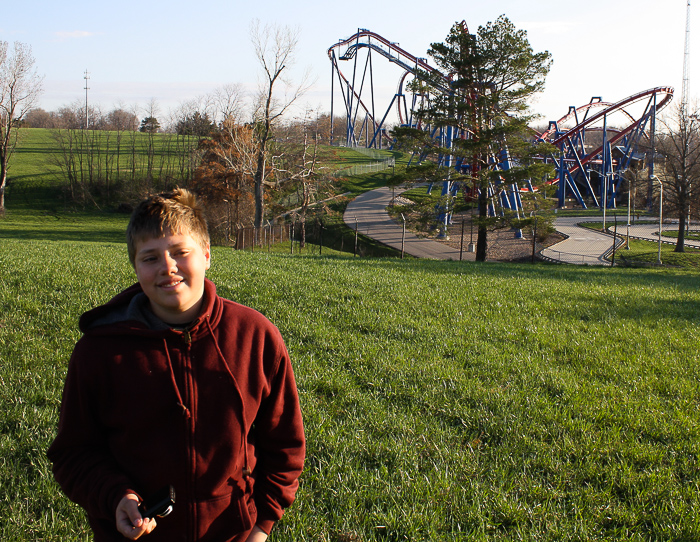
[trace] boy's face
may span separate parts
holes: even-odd
[[[210,250],[208,244],[205,250],[190,234],[174,234],[167,232],[163,238],[148,238],[136,242],[136,246],[134,266],[139,283],[150,301],[151,308],[155,315],[166,323],[177,324],[187,323],[195,319],[199,313],[203,296],[205,272],[210,266]]]

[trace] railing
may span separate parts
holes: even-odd
[[[588,255],[557,251],[549,248],[547,248],[539,252],[540,257],[543,259],[555,262],[582,265],[599,265],[608,266],[612,263],[601,257],[597,257]]]
[[[353,176],[373,172],[383,171],[384,170],[395,166],[395,159],[392,155],[388,157],[383,153],[374,149],[369,149],[362,147],[353,147],[354,150],[363,154],[371,158],[377,159],[377,161],[367,164],[356,165],[336,171],[333,175],[334,177],[347,176]]]

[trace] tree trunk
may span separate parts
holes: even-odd
[[[684,253],[684,247],[686,224],[686,217],[685,213],[681,211],[679,214],[679,226],[678,233],[677,242],[673,251],[679,253]]]
[[[487,246],[487,227],[485,222],[487,218],[488,198],[488,187],[481,187],[478,198],[479,216],[480,220],[479,221],[477,238],[476,251],[475,255],[476,261],[482,262],[486,262]]]
[[[255,228],[261,228],[263,223],[264,213],[264,190],[263,179],[265,163],[265,154],[266,150],[263,146],[259,151],[257,159],[257,168],[254,175],[254,191],[255,209],[254,224]]]
[[[5,192],[7,176],[7,169],[5,163],[1,163],[0,166],[0,217],[3,217],[5,214]]]

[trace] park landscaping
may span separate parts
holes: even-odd
[[[697,346],[700,335],[698,274],[689,271],[576,268],[547,265],[484,264],[252,253],[216,248],[211,275],[221,294],[259,309],[281,328],[294,360],[309,442],[308,458],[298,499],[278,527],[273,540],[692,540],[698,537],[699,372]],[[105,300],[134,281],[123,244],[110,239],[116,232],[90,232],[81,239],[58,239],[50,229],[23,236],[0,228],[0,347],[2,351],[0,407],[3,412],[0,433],[0,537],[4,540],[84,540],[89,532],[81,511],[63,497],[52,479],[45,451],[55,432],[62,383],[81,312]]]
[[[296,502],[277,526],[270,541],[328,541],[665,540],[700,540],[700,414],[699,405],[700,275],[692,268],[595,268],[558,265],[420,261],[394,258],[357,258],[345,253],[301,254],[235,251],[215,246],[210,274],[220,294],[260,310],[280,328],[289,348],[297,378],[308,441],[307,461]],[[81,511],[59,492],[44,454],[55,433],[62,386],[71,350],[80,333],[76,325],[80,313],[106,300],[135,281],[123,240],[127,215],[31,208],[28,204],[16,212],[8,200],[8,216],[0,221],[0,510],[0,540],[90,540],[90,530]]]

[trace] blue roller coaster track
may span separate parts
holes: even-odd
[[[557,154],[541,158],[556,165],[557,178],[546,182],[556,186],[559,206],[564,207],[568,198],[585,208],[591,203],[597,207],[615,207],[622,181],[622,173],[631,167],[642,164],[653,174],[654,137],[657,114],[673,99],[673,87],[656,87],[636,94],[614,103],[604,102],[597,96],[581,107],[570,107],[568,112],[557,121],[551,121],[547,129],[533,137],[533,142],[544,141],[557,147]],[[393,143],[387,128],[397,125],[416,127],[431,131],[431,135],[447,148],[456,132],[451,128],[438,130],[421,125],[414,120],[414,113],[427,97],[414,93],[406,94],[407,80],[423,72],[439,72],[423,58],[414,56],[398,45],[369,30],[359,29],[354,35],[335,44],[327,50],[332,65],[331,118],[335,118],[336,102],[340,101],[345,122],[345,145],[375,148],[391,148]],[[494,186],[489,190],[491,214],[507,209],[519,211],[521,207],[520,192],[537,189],[531,182],[524,187],[513,186]],[[379,93],[375,92],[375,69],[385,74],[385,66],[375,67],[377,55],[380,61],[398,66],[396,91],[388,101],[378,104]],[[509,159],[505,148],[498,158],[494,157],[494,166],[506,170],[509,166]],[[444,156],[441,163],[460,169],[462,165],[452,157]],[[443,187],[443,194],[456,194],[456,188],[448,180]],[[346,76],[341,69],[341,62],[349,62],[351,68]],[[449,78],[443,74],[445,85],[442,91],[449,92]],[[335,130],[332,119],[331,133]]]

